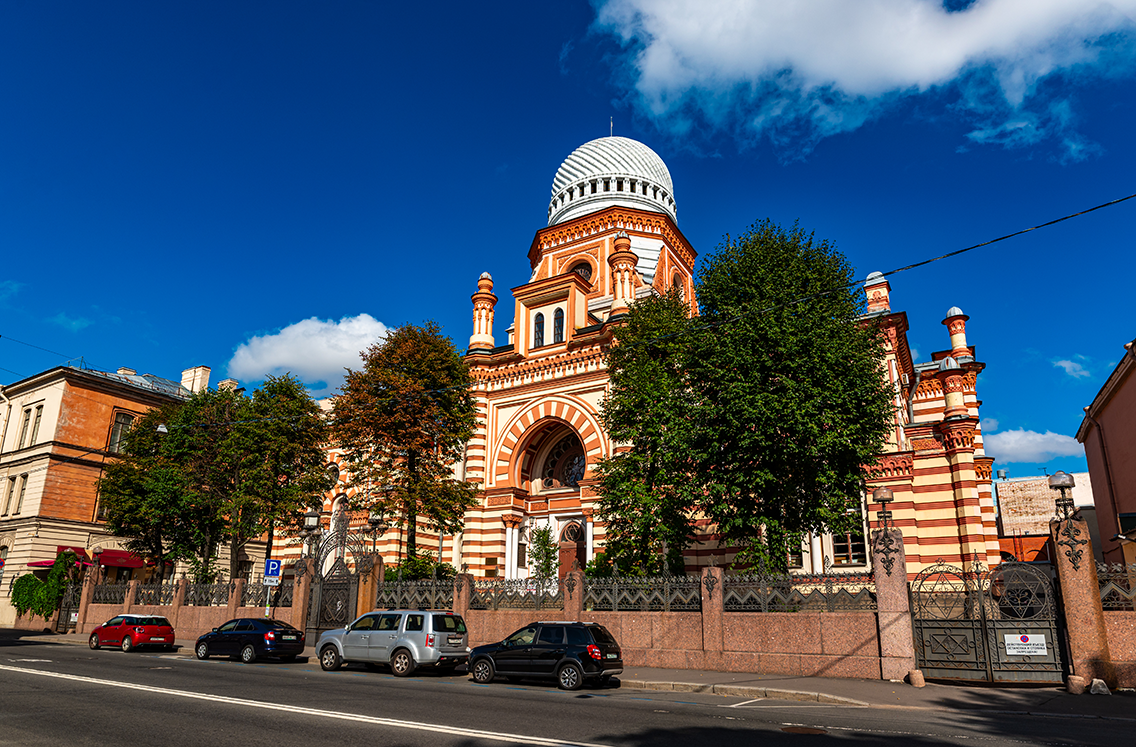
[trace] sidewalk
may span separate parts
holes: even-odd
[[[1136,723],[1136,692],[1114,693],[1110,696],[1070,695],[1060,686],[1021,686],[1015,687],[929,683],[923,689],[886,681],[773,675],[634,667],[627,667],[619,678],[622,688],[664,691],[716,693],[723,696],[828,703],[850,706],[911,708],[969,712],[977,717],[1011,713],[1047,717],[1122,719]],[[86,636],[76,634],[56,635],[0,629],[0,646],[20,643],[87,645]],[[179,655],[192,656],[195,640],[179,639],[176,643]],[[316,661],[316,652],[310,645],[304,653],[312,663]]]

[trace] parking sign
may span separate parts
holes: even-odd
[[[266,559],[265,562],[264,575],[266,579],[272,577],[278,578],[281,576],[282,566],[282,561],[278,559]]]

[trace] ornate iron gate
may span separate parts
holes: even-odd
[[[70,583],[66,588],[60,602],[60,606],[55,619],[55,633],[67,633],[75,630],[76,622],[71,618],[78,615],[80,604],[82,586],[76,583]]]
[[[988,572],[976,563],[974,571],[966,571],[940,562],[917,575],[911,586],[915,646],[918,665],[927,678],[972,680],[992,682],[1062,682],[1064,678],[1063,643],[1059,637],[1058,612],[1053,583],[1046,572],[1033,565],[1019,562],[1004,562]]]
[[[372,570],[373,558],[365,553],[365,538],[348,531],[346,515],[339,515],[333,521],[334,529],[325,537],[314,554],[315,566],[307,619],[308,639],[314,641],[320,631],[342,627],[354,619],[357,608],[360,575],[368,575]]]

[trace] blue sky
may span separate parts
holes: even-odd
[[[702,255],[760,218],[799,223],[839,246],[861,274],[895,268],[1136,192],[1136,0],[879,0],[871,5],[846,1],[642,0],[404,4],[365,2],[40,2],[0,5],[0,381],[10,382],[77,357],[102,371],[124,366],[176,379],[183,368],[201,364],[253,386],[266,374],[293,370],[317,392],[331,391],[360,348],[391,326],[434,319],[463,347],[471,331],[470,296],[482,271],[493,273],[503,309],[511,308],[507,290],[527,281],[529,242],[545,221],[551,181],[560,162],[578,145],[609,132],[642,140],[662,156],[672,172],[681,229]],[[1133,317],[1136,200],[892,278],[893,307],[909,312],[911,342],[922,360],[948,345],[943,313],[954,304],[970,315],[969,338],[988,367],[979,381],[990,451],[1013,476],[1084,469],[1083,451],[1071,440],[1089,403],[1136,332]]]

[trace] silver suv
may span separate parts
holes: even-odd
[[[388,664],[395,676],[407,676],[420,666],[430,666],[445,669],[452,669],[467,661],[469,653],[466,627],[462,616],[443,610],[390,610],[367,613],[344,628],[322,632],[316,646],[322,670],[333,671],[348,662],[359,662],[373,665]]]

